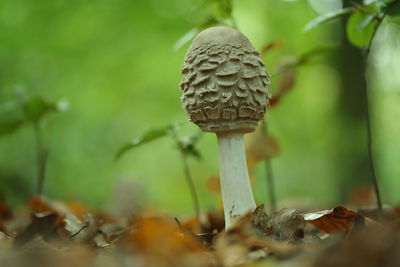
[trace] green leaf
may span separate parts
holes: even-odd
[[[221,18],[226,19],[231,18],[232,14],[233,7],[232,6],[232,0],[215,0],[217,8],[216,14],[217,18]]]
[[[399,17],[400,15],[400,1],[397,1],[397,2],[387,6],[382,9],[383,13],[391,17]]]
[[[19,102],[12,102],[8,103],[5,103],[0,106],[0,136],[7,135],[5,134],[10,134],[19,129],[26,121]]]
[[[13,101],[8,103],[4,103],[0,105],[0,136],[12,133],[19,129],[23,125],[28,122],[32,122],[36,123],[46,114],[50,112],[58,111],[62,111],[66,110],[68,106],[68,102],[64,100],[57,103],[50,103],[46,101],[39,97],[28,97],[24,102],[18,101]]]
[[[330,12],[324,15],[318,17],[309,22],[303,29],[303,31],[308,31],[322,24],[332,20],[340,17],[347,14],[351,13],[356,9],[352,7],[348,7],[346,8]]]
[[[366,27],[376,19],[379,17],[375,14],[371,14],[367,16],[366,15],[365,19],[360,22],[357,27],[360,31],[364,30]]]
[[[7,135],[5,134],[10,134],[14,132],[20,128],[24,123],[25,121],[21,119],[20,120],[16,119],[14,120],[0,121],[0,136]]]
[[[372,40],[378,22],[375,20],[373,20],[366,25],[362,30],[360,25],[363,25],[370,15],[371,14],[367,14],[357,11],[352,14],[347,23],[346,28],[347,36],[349,41],[355,46],[362,48],[368,48]]]
[[[167,135],[169,132],[171,126],[169,125],[164,127],[159,128],[151,129],[138,138],[133,139],[131,142],[121,147],[116,154],[115,159],[116,160],[117,160],[123,155],[127,152],[139,146],[150,142],[158,139]]]
[[[329,51],[332,50],[332,47],[324,46],[319,46],[321,47],[316,47],[300,55],[296,61],[295,66],[293,67],[298,67],[304,65],[308,63],[316,56],[320,55]]]
[[[202,135],[194,135],[192,136],[191,136],[179,139],[178,144],[181,149],[185,155],[193,157],[198,160],[201,160],[202,158],[201,154],[198,150],[196,146],[196,145],[199,140],[201,136]]]
[[[23,109],[26,119],[33,122],[38,122],[42,117],[48,113],[53,111],[57,111],[57,107],[55,104],[47,102],[43,99],[39,97],[29,97],[23,104]]]
[[[201,31],[212,26],[214,26],[220,23],[221,22],[213,17],[209,17],[196,27],[193,28],[176,41],[173,47],[173,48],[175,51],[179,49],[187,43],[189,42]]]
[[[378,7],[381,8],[386,6],[392,2],[397,1],[395,0],[376,0],[372,1],[369,1],[373,3]]]
[[[192,28],[192,29],[183,35],[174,45],[174,50],[178,50],[179,49],[187,43],[191,41],[199,32],[199,29],[197,28]]]

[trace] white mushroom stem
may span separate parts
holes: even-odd
[[[233,132],[235,133],[217,133],[219,149],[220,179],[221,185],[221,190],[224,209],[225,225],[226,230],[231,224],[234,217],[243,215],[249,211],[253,211],[256,207],[250,183],[245,157],[243,137],[243,133]]]

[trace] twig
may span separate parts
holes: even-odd
[[[33,124],[34,130],[36,147],[37,161],[37,187],[36,191],[37,195],[42,195],[46,171],[47,159],[48,153],[44,146],[40,128],[39,121],[35,121]]]
[[[70,235],[70,238],[71,240],[75,237],[80,234],[82,230],[87,229],[85,228],[89,227],[90,223],[90,221],[87,222],[83,225],[81,227],[78,231]]]
[[[178,218],[176,216],[174,219],[177,224],[179,227],[182,232],[183,230],[182,226]]]
[[[274,177],[272,167],[271,160],[268,156],[264,159],[264,163],[266,171],[266,181],[268,194],[270,203],[271,203],[271,208],[274,212],[275,211],[277,207],[276,200],[275,188],[274,183]],[[264,120],[262,130],[264,136],[268,138],[269,133],[268,132],[268,128],[266,123]]]
[[[195,211],[196,217],[197,222],[201,230],[202,227],[200,219],[200,208],[198,196],[192,176],[188,165],[187,158],[182,147],[182,145],[179,141],[174,124],[173,126],[172,124],[171,129],[172,136],[178,148],[181,155],[181,158],[186,181],[189,188],[192,199],[193,205]]]

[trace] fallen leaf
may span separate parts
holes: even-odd
[[[260,230],[264,232],[264,230],[268,228],[268,222],[270,218],[269,217],[265,210],[265,208],[264,204],[261,204],[255,209],[252,215],[252,222],[255,227]]]
[[[257,250],[263,250],[266,241],[264,234],[255,227],[252,222],[252,213],[249,213],[237,219],[226,231],[221,233],[215,238],[214,247],[217,256],[224,266],[231,266],[253,262],[253,260],[249,258],[249,254]],[[267,256],[267,251],[262,251],[263,257]]]
[[[347,232],[352,227],[353,223],[358,215],[356,212],[349,210],[342,206],[338,206],[333,209],[321,211],[320,212],[308,213],[303,215],[305,220],[313,224],[320,229],[328,233],[340,233]]]
[[[181,223],[181,227],[187,231],[193,233],[207,246],[211,245],[211,242],[215,235],[219,233],[224,229],[225,225],[224,215],[223,210],[214,211],[200,214],[201,228],[198,225],[198,221],[196,217],[192,217],[185,220]],[[198,232],[200,228],[202,231]]]
[[[134,253],[139,253],[142,258],[144,266],[211,266],[209,257],[207,256],[205,247],[191,234],[185,234],[175,221],[164,218],[138,218],[130,231],[127,235],[124,242]],[[191,265],[192,261],[194,265]]]
[[[65,216],[64,221],[65,225],[65,229],[73,236],[73,235],[77,235],[82,229],[85,225],[81,220],[71,213],[69,213]]]
[[[283,209],[272,213],[268,222],[267,227],[264,231],[266,235],[276,240],[281,241],[297,241],[303,239],[304,235],[305,220],[301,214],[297,210],[293,209]]]
[[[14,247],[19,248],[35,238],[38,235],[45,239],[48,238],[56,238],[57,234],[56,232],[57,228],[56,223],[58,219],[58,215],[53,213],[37,213],[32,215],[32,219],[31,224],[29,224],[27,228],[17,236],[14,241]]]
[[[261,205],[256,212],[256,214],[249,213],[241,217],[231,225],[227,231],[220,234],[215,238],[214,247],[216,254],[224,266],[235,266],[241,264],[248,264],[265,259],[268,257],[273,256],[279,259],[284,259],[292,257],[302,249],[302,247],[292,242],[285,241],[283,242],[272,239],[271,233],[265,233],[262,229],[258,229],[260,225],[257,226],[253,223],[259,221],[260,217],[262,218],[269,221],[263,211],[263,207]]]
[[[341,240],[342,242],[328,246],[322,253],[318,253],[318,259],[311,265],[317,267],[355,266],[400,266],[400,255],[398,252],[400,249],[400,234],[398,225],[393,225],[387,224],[385,225],[375,225],[364,229],[355,233],[349,237]]]

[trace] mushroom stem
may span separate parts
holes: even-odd
[[[250,183],[246,162],[244,150],[243,133],[237,132],[229,133],[217,133],[219,149],[220,179],[221,185],[221,190],[224,209],[225,225],[226,230],[231,225],[233,218],[244,214],[249,211],[253,211],[256,207]]]

